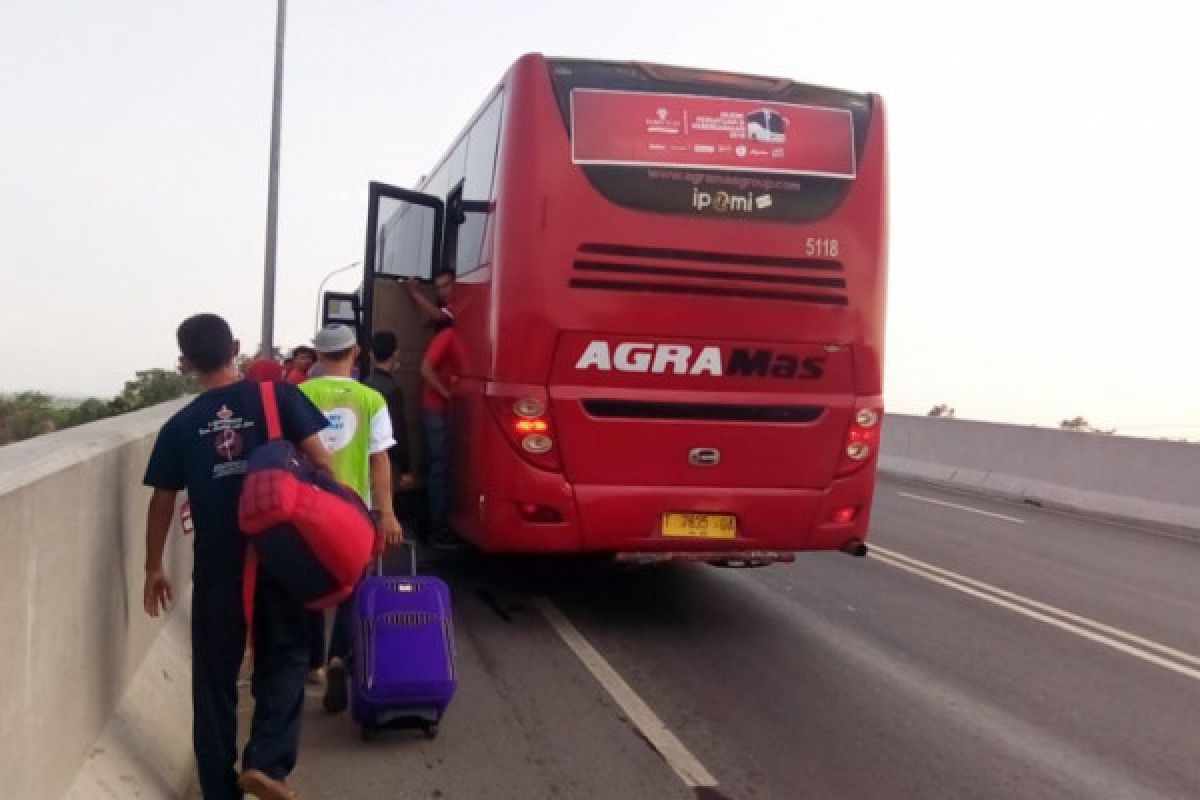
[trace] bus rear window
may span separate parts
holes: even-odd
[[[713,215],[772,221],[811,221],[827,215],[838,205],[855,178],[870,116],[868,96],[770,79],[730,76],[720,81],[702,79],[704,74],[682,69],[678,75],[641,65],[607,62],[555,60],[549,68],[561,113],[571,138],[572,158],[599,192],[616,203],[643,210],[694,215]]]

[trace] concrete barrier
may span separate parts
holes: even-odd
[[[149,494],[140,483],[157,427],[183,402],[179,401],[0,448],[0,539],[5,567],[0,587],[4,680],[0,681],[0,772],[3,796],[17,798],[146,798],[180,796],[191,780],[187,615],[192,547],[173,530],[166,562],[180,597],[165,622],[150,620],[142,610],[145,510]]]
[[[889,414],[884,424],[880,468],[887,472],[1079,510],[1200,530],[1200,445],[992,423]]]

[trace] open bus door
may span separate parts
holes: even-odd
[[[409,444],[413,455],[412,473],[419,481],[423,476],[421,426],[421,389],[420,364],[433,334],[432,325],[413,302],[406,284],[412,277],[421,282],[419,290],[433,298],[432,278],[441,270],[445,208],[443,201],[437,197],[376,182],[370,182],[367,220],[362,308],[363,336],[367,344],[375,332],[390,331],[398,338],[397,365],[393,375],[403,395]]]

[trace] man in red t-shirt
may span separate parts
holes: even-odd
[[[452,547],[456,544],[448,525],[448,479],[447,468],[449,403],[461,366],[458,342],[450,320],[443,320],[435,323],[438,329],[426,352],[421,365],[421,374],[425,384],[422,392],[423,426],[428,461],[427,488],[431,527],[429,536],[431,544],[437,547]]]

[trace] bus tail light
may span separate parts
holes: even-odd
[[[881,408],[861,407],[856,410],[846,435],[838,475],[843,476],[857,471],[874,456],[879,446],[881,425],[883,412]]]
[[[557,524],[565,521],[560,511],[553,507],[530,503],[517,503],[518,514],[527,522],[542,524]]]
[[[552,421],[549,417],[544,388],[515,394],[488,395],[489,404],[494,415],[512,444],[525,459],[537,467],[550,470],[561,470],[560,461],[558,456]]]
[[[852,523],[856,518],[858,511],[858,506],[847,506],[838,509],[831,515],[831,521],[836,524],[843,525]]]

